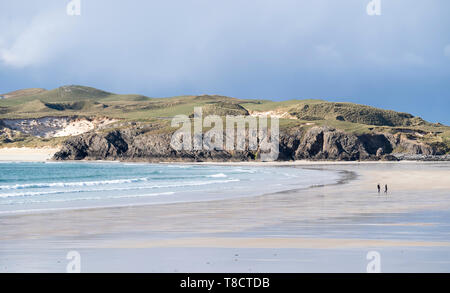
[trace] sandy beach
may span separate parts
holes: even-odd
[[[56,148],[29,148],[23,147],[25,148],[0,148],[0,161],[18,161],[37,162],[46,161],[52,158],[52,156],[60,149]]]
[[[36,269],[56,272],[64,270],[66,252],[75,249],[85,256],[89,264],[83,269],[88,272],[103,271],[139,271],[240,272],[257,271],[294,272],[308,271],[327,272],[338,271],[365,272],[365,254],[372,249],[389,256],[384,271],[447,271],[450,267],[450,239],[448,225],[450,203],[450,163],[354,163],[336,164],[295,162],[291,167],[335,170],[342,174],[341,182],[337,184],[253,197],[215,201],[63,211],[30,214],[0,215],[0,271],[32,271]],[[376,183],[389,185],[389,194],[377,194]],[[153,259],[139,266],[133,266],[132,258]],[[403,254],[415,254],[423,257],[404,259]],[[114,255],[122,255],[122,261],[114,267],[111,262],[118,262]],[[285,263],[297,259],[294,266]],[[244,262],[241,255],[248,255]],[[169,258],[155,261],[163,256]],[[306,253],[308,261],[303,260]]]

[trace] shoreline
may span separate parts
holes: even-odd
[[[227,203],[250,200],[255,199],[272,198],[280,196],[291,196],[300,192],[313,193],[317,190],[326,189],[328,193],[331,187],[337,186],[342,189],[354,188],[354,192],[360,192],[361,185],[372,185],[376,182],[387,180],[391,177],[397,177],[400,173],[387,172],[379,170],[389,165],[395,167],[405,168],[411,165],[422,165],[427,166],[434,165],[441,165],[449,167],[448,171],[443,171],[425,176],[426,171],[410,171],[409,177],[404,177],[403,180],[397,180],[400,185],[390,184],[390,187],[405,191],[416,190],[441,190],[446,189],[450,190],[450,184],[445,180],[450,174],[450,164],[447,162],[413,162],[409,161],[402,164],[394,164],[400,162],[326,162],[304,161],[297,161],[293,162],[237,162],[231,163],[225,162],[214,163],[216,162],[179,163],[185,165],[203,165],[265,167],[305,167],[305,169],[331,171],[340,175],[336,182],[320,185],[313,185],[302,188],[296,188],[279,191],[274,191],[251,196],[245,196],[227,199],[212,199],[162,203],[154,203],[87,207],[75,208],[60,208],[31,211],[16,211],[0,213],[0,217],[36,215],[46,214],[87,212],[101,210],[107,211],[108,210],[143,209],[153,207],[165,207],[189,205],[207,205],[210,203],[214,205],[222,202]],[[130,162],[110,161],[63,161],[59,163],[100,163],[127,164]],[[419,177],[423,181],[417,180],[410,182],[404,182],[414,177]],[[366,170],[366,167],[373,168],[379,171],[370,170]],[[372,183],[368,181],[367,177],[373,177]],[[179,164],[174,162],[169,163],[163,162],[161,164]],[[140,162],[135,164],[147,164],[149,163]],[[431,204],[427,207],[436,207]],[[424,182],[423,180],[433,182]],[[425,205],[422,208],[427,209]],[[324,169],[322,167],[329,167]]]
[[[51,147],[34,148],[28,147],[4,147],[0,149],[0,162],[94,162],[99,163],[103,162],[116,163],[154,164],[175,164],[208,165],[227,165],[234,166],[245,165],[278,166],[316,165],[336,165],[365,164],[392,164],[401,163],[448,162],[448,160],[436,159],[432,160],[416,159],[417,160],[404,159],[396,161],[386,161],[380,160],[376,161],[372,160],[362,161],[310,160],[282,161],[263,162],[259,161],[208,161],[200,162],[179,160],[169,161],[156,161],[134,160],[68,160],[60,161],[52,159],[53,155],[58,152],[61,148]]]
[[[51,208],[24,210],[4,211],[0,211],[0,220],[2,216],[26,215],[39,214],[45,214],[83,211],[96,210],[106,210],[126,208],[135,208],[149,206],[165,206],[169,207],[173,205],[177,205],[190,204],[227,201],[249,198],[253,198],[269,196],[274,196],[293,193],[320,187],[322,187],[345,184],[357,178],[358,176],[356,172],[344,170],[333,170],[309,168],[305,165],[303,169],[327,171],[335,173],[338,177],[334,182],[332,182],[316,185],[311,185],[304,187],[300,187],[283,190],[273,190],[254,195],[244,195],[236,197],[227,198],[195,199],[183,201],[147,203],[116,204],[107,205],[101,206],[83,207]],[[249,164],[235,165],[233,166],[252,167],[293,168],[298,167],[302,167],[302,165],[266,165],[262,164]],[[92,161],[68,161],[67,163],[80,163],[93,164],[97,163],[106,164],[130,164],[126,162]],[[214,165],[194,164],[192,166],[216,166],[231,167],[231,165],[221,164]],[[136,163],[139,164],[149,164],[147,163]],[[66,163],[64,160],[62,163]]]
[[[328,272],[333,268],[341,268],[345,259],[344,269],[353,272],[365,270],[367,250],[381,251],[386,271],[441,271],[450,268],[444,264],[420,263],[420,257],[405,259],[404,253],[425,257],[431,262],[434,258],[449,261],[450,239],[446,233],[450,211],[450,183],[447,179],[450,175],[450,163],[434,162],[421,162],[402,164],[338,164],[298,165],[312,168],[339,171],[354,172],[357,177],[344,183],[251,197],[199,202],[191,202],[82,210],[60,211],[45,213],[0,215],[3,229],[0,239],[0,250],[15,266],[11,270],[28,271],[38,267],[42,270],[57,272],[61,269],[58,263],[66,263],[62,257],[70,250],[79,250],[85,262],[90,264],[82,271],[101,272],[107,271],[126,272],[156,272],[177,270],[212,272],[262,270],[265,260],[270,261],[270,272],[290,272],[309,271]],[[158,260],[146,263],[139,270],[133,267],[133,257]],[[389,195],[377,194],[375,185],[379,182],[389,184]],[[111,267],[112,255],[120,255],[120,267]],[[311,269],[309,261],[302,258],[306,253],[320,265]],[[296,266],[288,267],[284,264],[295,259]],[[324,263],[320,260],[323,255],[329,256]]]

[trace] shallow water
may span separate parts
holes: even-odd
[[[332,171],[308,170],[298,168],[266,167],[214,166],[149,164],[114,163],[0,163],[0,213],[35,212],[51,210],[137,205],[144,204],[158,204],[225,199],[261,195],[266,193],[305,188],[317,185],[336,183],[340,177],[338,173]]]

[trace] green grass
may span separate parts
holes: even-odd
[[[134,121],[161,124],[157,131],[168,131],[171,118],[180,114],[191,116],[195,107],[202,107],[204,116],[213,114],[221,116],[230,115],[247,115],[252,111],[263,112],[269,111],[286,112],[297,119],[280,119],[280,129],[286,129],[298,127],[328,126],[351,133],[360,134],[378,132],[402,133],[406,131],[418,131],[418,135],[414,134],[417,140],[431,144],[442,144],[450,147],[450,127],[426,122],[420,118],[407,113],[403,113],[350,103],[337,103],[310,99],[275,102],[266,100],[249,100],[233,98],[217,95],[204,95],[198,96],[190,95],[165,98],[151,98],[137,94],[116,94],[84,86],[66,86],[47,91],[39,89],[21,90],[11,97],[6,99],[0,99],[0,119],[38,118],[52,116],[107,117],[119,119],[123,121]],[[28,140],[24,139],[25,143],[31,144],[38,143],[35,139]]]
[[[35,148],[50,147],[57,147],[61,145],[66,139],[66,137],[44,138],[29,136],[22,136],[18,137],[15,137],[13,141],[8,141],[7,143],[3,142],[1,138],[0,139],[0,147],[18,147],[16,148],[25,147]]]

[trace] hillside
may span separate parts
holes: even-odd
[[[82,125],[86,131],[104,132],[120,129],[142,127],[153,133],[171,133],[170,119],[178,114],[184,114],[192,117],[194,107],[202,107],[204,115],[214,114],[219,116],[234,115],[266,115],[279,117],[282,133],[294,133],[304,135],[316,127],[323,129],[334,129],[345,134],[357,136],[362,142],[367,137],[382,134],[391,142],[392,148],[386,148],[388,153],[408,153],[440,155],[450,153],[450,127],[444,125],[430,123],[410,114],[350,103],[339,103],[320,100],[293,100],[281,102],[258,100],[239,99],[216,95],[182,96],[166,98],[151,98],[137,94],[126,95],[112,93],[89,87],[73,85],[60,87],[52,90],[34,89],[21,90],[6,94],[0,100],[0,147],[60,145],[64,144],[65,138],[53,137],[51,133],[60,133],[78,135],[84,133],[78,129]],[[26,130],[37,124],[46,126],[41,128],[40,135],[29,135]],[[70,127],[77,130],[73,132],[67,130],[63,127]]]
[[[29,89],[18,90],[8,93],[4,94],[0,94],[0,97],[1,99],[18,98],[22,96],[36,95],[37,94],[42,93],[46,91],[45,89],[37,88],[31,88]]]

